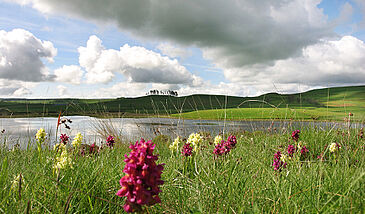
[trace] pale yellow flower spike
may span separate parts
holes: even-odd
[[[221,135],[217,135],[214,139],[214,145],[220,144],[223,139]]]
[[[45,140],[45,138],[47,134],[43,128],[41,128],[37,131],[36,136],[36,140],[40,143],[42,144]]]
[[[179,136],[171,143],[173,144],[169,145],[169,149],[173,152],[174,151],[178,152],[179,150],[179,145],[182,143],[180,138]]]
[[[83,137],[80,132],[78,133],[77,134],[72,143],[72,145],[74,148],[78,148],[82,143]]]
[[[190,143],[192,145],[194,153],[195,152],[196,152],[198,148],[198,146],[202,143],[203,139],[201,135],[198,133],[192,133],[191,135],[190,133],[189,139],[188,137],[187,143]]]

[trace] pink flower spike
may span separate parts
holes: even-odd
[[[132,150],[125,160],[126,164],[123,172],[127,174],[120,179],[121,189],[115,194],[121,197],[126,197],[126,201],[123,209],[127,212],[136,212],[142,210],[142,205],[150,206],[157,203],[162,203],[157,195],[161,192],[159,185],[165,183],[161,180],[161,176],[164,164],[157,165],[156,162],[158,159],[157,155],[153,155],[153,153],[155,146],[152,141],[145,141],[142,139],[134,144],[131,144],[130,147]]]

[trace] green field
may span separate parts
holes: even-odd
[[[144,213],[365,213],[365,139],[361,130],[333,130],[303,129],[299,139],[310,151],[304,157],[299,159],[299,149],[292,159],[286,159],[287,166],[279,171],[275,171],[273,165],[274,154],[279,151],[286,155],[288,144],[297,145],[290,137],[292,129],[280,133],[260,132],[241,132],[234,133],[237,137],[238,143],[228,154],[216,157],[213,153],[213,137],[203,133],[204,138],[197,150],[191,157],[183,157],[180,152],[172,153],[168,147],[172,140],[166,136],[158,136],[152,141],[157,145],[153,154],[160,154],[157,163],[165,163],[162,178],[165,182],[161,187],[162,192],[158,194],[162,202],[144,209]],[[119,144],[113,149],[105,148],[98,154],[87,154],[83,156],[74,152],[68,143],[68,149],[72,159],[72,165],[63,168],[56,174],[53,168],[57,154],[47,142],[42,150],[38,151],[32,138],[27,149],[23,150],[16,149],[8,150],[5,140],[0,149],[0,213],[123,213],[124,199],[115,195],[120,188],[119,179],[124,176],[124,154],[131,152],[125,144]],[[342,147],[335,153],[331,153],[328,147],[335,142]],[[21,175],[22,180],[17,179]]]
[[[344,87],[319,89],[297,94],[284,94],[272,93],[266,94],[256,97],[240,97],[216,95],[195,95],[180,97],[176,97],[156,95],[133,98],[101,99],[0,99],[0,116],[7,117],[48,116],[57,116],[61,110],[64,115],[85,115],[101,117],[130,117],[167,116],[188,118],[195,119],[233,119],[237,120],[254,119],[283,119],[326,120],[335,120],[340,121],[344,119],[350,112],[354,114],[353,119],[357,121],[363,121],[365,117],[365,86],[354,86],[350,87]]]

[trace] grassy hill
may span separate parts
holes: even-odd
[[[4,99],[0,100],[0,116],[6,117],[23,116],[57,116],[60,111],[65,115],[81,115],[102,116],[106,114],[109,116],[122,116],[165,115],[172,115],[176,117],[181,117],[197,119],[219,119],[223,118],[234,119],[324,119],[333,119],[338,120],[344,117],[345,113],[352,112],[359,117],[365,115],[365,86],[353,86],[351,87],[341,87],[312,90],[304,93],[288,94],[269,93],[256,97],[241,97],[217,95],[193,95],[181,97],[174,97],[162,95],[153,95],[134,98],[100,99]]]

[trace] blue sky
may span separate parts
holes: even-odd
[[[237,1],[201,0],[186,2],[147,1],[143,0],[131,3],[127,0],[107,0],[99,6],[100,1],[70,0],[59,1],[53,0],[0,0],[0,97],[17,97],[36,98],[59,97],[100,98],[142,96],[151,89],[168,90],[176,90],[182,95],[201,93],[208,94],[223,94],[239,96],[253,96],[268,92],[291,93],[329,86],[360,85],[365,84],[365,30],[365,2],[358,0],[347,1],[333,0],[253,1],[245,0]]]

